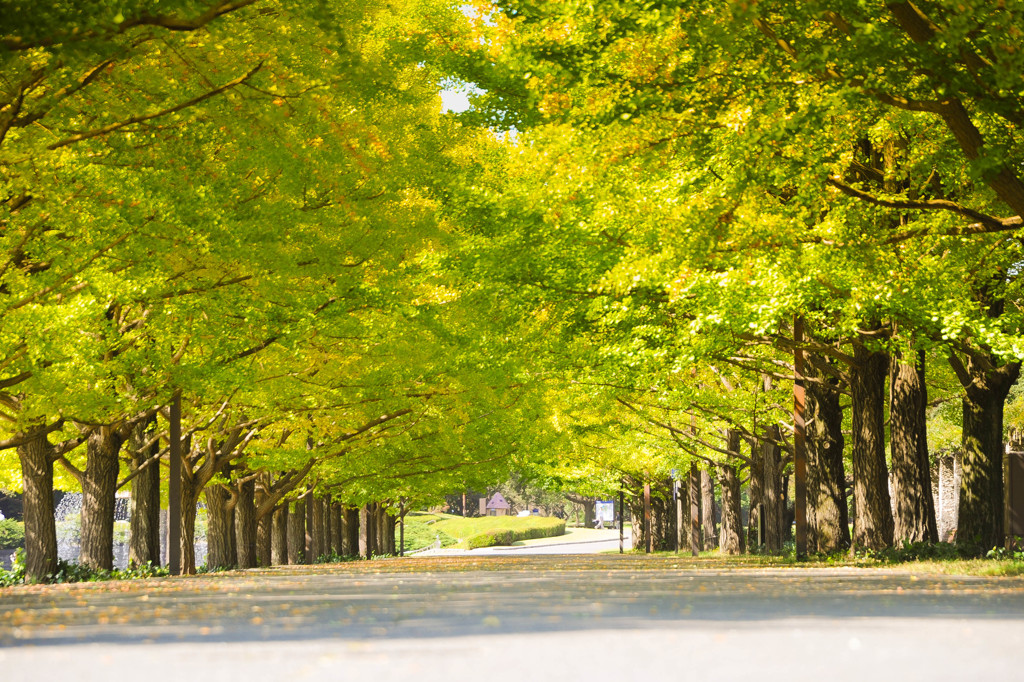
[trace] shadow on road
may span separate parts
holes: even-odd
[[[288,567],[182,578],[121,583],[25,587],[0,591],[0,642],[3,646],[114,643],[289,641],[319,638],[423,638],[498,634],[651,628],[686,628],[706,622],[758,623],[788,619],[1000,619],[1020,622],[1024,617],[1024,580],[926,576],[872,570],[727,568],[721,562],[609,555],[588,556],[407,559],[320,566]]]

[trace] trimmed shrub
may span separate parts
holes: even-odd
[[[488,530],[467,539],[466,546],[470,549],[495,546],[511,545],[518,541],[540,538],[561,536],[565,533],[565,520],[550,518],[534,518],[530,527],[516,528],[499,528]]]
[[[24,547],[25,541],[24,522],[13,519],[4,519],[0,521],[0,549],[14,549]]]

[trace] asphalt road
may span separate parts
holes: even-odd
[[[131,583],[17,588],[0,591],[0,675],[7,680],[109,680],[124,677],[151,680],[453,680],[522,680],[633,679],[711,680],[891,679],[924,680],[1024,679],[1024,580],[934,577],[856,569],[723,569],[714,563],[600,554],[593,556],[407,559],[326,566],[284,568]]]
[[[453,556],[466,556],[470,557],[491,556],[567,555],[611,553],[620,551],[619,531],[615,529],[584,529],[570,528],[565,535],[519,542],[511,546],[501,546],[487,547],[470,550],[446,548],[422,551],[412,555],[422,557]],[[631,548],[631,536],[630,529],[626,527],[623,537],[623,549],[628,552]]]

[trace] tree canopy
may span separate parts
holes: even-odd
[[[807,380],[817,420],[810,424],[812,495],[825,495],[825,442],[839,447],[831,501],[846,505],[849,470],[857,514],[854,542],[876,548],[908,538],[907,484],[902,459],[956,450],[963,461],[959,540],[984,549],[1001,541],[1003,411],[1024,355],[1020,271],[1024,206],[1024,55],[1019,47],[1024,8],[1015,3],[781,3],[498,1],[462,5],[441,0],[294,3],[288,0],[9,3],[0,22],[0,434],[3,488],[28,490],[54,474],[104,500],[148,460],[120,450],[134,430],[162,423],[175,396],[182,397],[186,468],[193,501],[209,486],[232,490],[258,479],[267,510],[313,494],[354,505],[434,504],[450,493],[493,486],[511,475],[588,495],[606,495],[696,468],[761,486],[770,511],[797,454],[792,382]],[[474,93],[465,113],[441,112],[440,91],[462,85]],[[162,425],[152,435],[158,462],[168,457]],[[899,502],[888,509],[888,476]],[[801,376],[793,352],[809,363]]]

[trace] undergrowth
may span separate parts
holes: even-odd
[[[156,577],[169,575],[168,568],[155,566],[150,563],[114,570],[94,569],[59,558],[56,571],[39,582],[48,583],[68,583],[134,579]],[[0,569],[0,587],[24,584],[26,575],[24,549],[19,549],[15,554],[12,568],[8,570]]]

